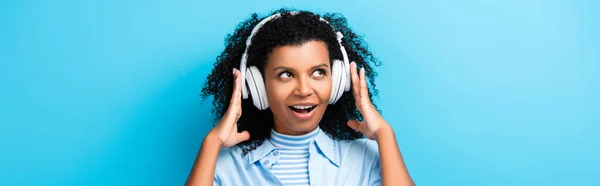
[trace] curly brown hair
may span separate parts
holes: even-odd
[[[320,15],[307,11],[299,11],[287,9],[278,9],[271,14],[281,14],[280,18],[269,21],[255,35],[252,40],[252,44],[248,50],[248,57],[247,66],[256,66],[264,75],[264,66],[274,47],[289,45],[301,45],[309,41],[321,41],[327,44],[330,59],[341,59],[342,55],[333,28],[344,35],[342,43],[346,49],[350,61],[354,61],[358,68],[363,68],[369,81],[369,98],[376,96],[378,92],[375,86],[374,79],[377,74],[371,66],[371,64],[379,66],[380,62],[372,55],[362,37],[353,32],[348,26],[346,18],[339,14],[325,14],[321,17],[330,22],[328,24],[320,20]],[[227,35],[225,42],[226,46],[224,50],[216,59],[214,67],[202,89],[201,95],[203,100],[210,96],[214,98],[212,102],[214,106],[213,111],[216,120],[222,118],[227,110],[232,95],[233,85],[232,68],[239,68],[242,55],[246,46],[245,42],[252,30],[264,17],[259,17],[255,12],[250,18],[238,24],[234,32]],[[363,120],[356,107],[354,98],[351,92],[344,92],[343,96],[334,104],[328,106],[319,124],[320,128],[333,138],[340,140],[351,140],[364,137],[363,135],[347,126],[346,122],[350,119]],[[254,149],[270,136],[270,131],[273,126],[273,114],[270,109],[260,110],[255,107],[250,99],[244,99],[242,103],[242,115],[238,121],[238,132],[246,130],[250,133],[250,139],[239,144],[250,146],[244,149],[244,153]],[[299,13],[294,15],[290,14],[291,10]]]

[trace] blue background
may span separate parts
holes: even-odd
[[[111,0],[99,1],[23,1],[10,0],[0,2],[0,185],[63,185],[180,185],[185,181],[202,139],[211,126],[210,99],[203,104],[198,95],[216,57],[224,48],[224,37],[253,12],[263,15],[282,6],[316,11],[344,13],[354,30],[364,36],[374,54],[383,62],[376,80],[381,95],[377,101],[386,119],[392,124],[411,174],[418,185],[454,185],[469,186],[492,185],[600,185],[600,105],[600,18],[598,1],[515,0],[407,1],[189,1],[184,0],[152,1]]]

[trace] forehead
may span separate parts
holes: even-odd
[[[329,53],[325,42],[319,41],[309,41],[299,45],[290,45],[280,46],[273,48],[272,52],[267,60],[266,69],[279,67],[283,66],[284,67],[295,69],[299,69],[310,68],[316,65],[324,63],[329,65]]]

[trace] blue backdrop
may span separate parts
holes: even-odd
[[[211,126],[210,99],[203,104],[198,95],[216,57],[224,48],[224,37],[253,12],[264,14],[283,6],[315,11],[344,13],[354,30],[365,36],[370,48],[383,63],[376,81],[381,95],[377,101],[386,119],[392,124],[411,175],[419,185],[503,186],[508,185],[600,185],[600,126],[600,18],[598,1],[519,0],[401,1],[192,1],[188,0],[150,1],[105,0],[101,1],[23,1],[10,0],[0,2],[0,186],[57,185],[180,185],[185,181],[202,139]]]

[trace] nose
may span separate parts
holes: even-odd
[[[303,97],[307,97],[312,95],[313,93],[314,95],[314,90],[311,84],[311,83],[310,79],[306,78],[299,78],[298,81],[295,92],[296,95]]]

